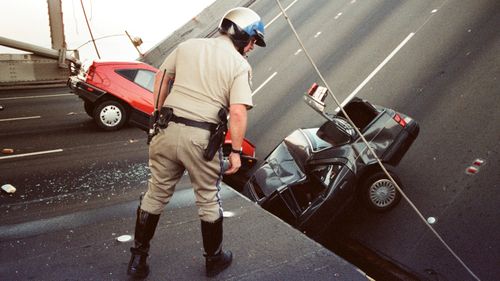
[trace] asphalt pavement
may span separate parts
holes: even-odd
[[[500,48],[498,33],[500,2],[493,0],[463,1],[454,0],[370,1],[290,1],[282,1],[292,21],[333,91],[342,100],[352,94],[378,104],[398,110],[415,118],[421,125],[420,135],[397,169],[407,194],[426,217],[435,217],[437,221],[433,226],[481,280],[497,280],[499,275],[500,231],[497,221],[499,214],[499,134],[497,122],[500,118],[498,87]],[[57,96],[41,92],[42,97],[17,99],[19,93],[8,95],[1,93],[0,103],[6,107],[0,113],[0,146],[15,149],[15,154],[64,150],[35,157],[14,158],[0,161],[0,182],[14,184],[18,191],[11,197],[0,194],[0,224],[7,225],[42,219],[39,226],[49,227],[44,219],[66,214],[67,209],[73,214],[82,210],[76,202],[89,210],[90,205],[102,207],[116,206],[147,179],[147,155],[143,132],[130,128],[110,134],[99,132],[77,98],[63,91]],[[275,18],[279,13],[275,0],[260,0],[252,6],[265,20],[268,46],[252,53],[249,59],[254,68],[254,86],[260,89],[254,97],[255,108],[250,111],[247,137],[257,146],[257,156],[260,160],[285,136],[294,129],[317,126],[321,120],[302,101],[303,91],[319,79],[310,66],[283,18]],[[359,208],[348,215],[345,230],[351,237],[432,280],[474,280],[419,219],[404,200],[395,210],[385,214],[371,214]],[[40,236],[38,246],[49,252],[64,252],[66,234],[75,237],[72,232],[58,230],[59,235],[39,234],[20,240],[20,244]],[[132,215],[127,213],[122,228],[110,227],[111,233],[95,231],[100,243],[115,243],[114,238],[131,229]],[[0,278],[4,280],[4,262],[13,267],[12,259],[4,253],[16,253],[3,245]],[[116,266],[116,262],[127,263],[127,244],[112,263],[121,275],[123,266]],[[469,176],[465,170],[477,159],[485,160],[478,173]],[[247,235],[244,231],[230,233],[232,218],[228,218],[227,241],[233,244],[232,235]],[[35,231],[38,226],[19,225],[26,232]],[[27,249],[37,256],[34,242],[18,251]],[[199,247],[189,253],[201,259]],[[72,248],[76,251],[88,244],[81,242]],[[35,266],[40,266],[40,258],[33,258]],[[16,244],[16,240],[8,239],[5,245]],[[200,236],[196,222],[194,235]],[[252,239],[261,233],[251,232]],[[99,204],[91,201],[100,196]],[[60,243],[49,243],[63,237]],[[190,218],[196,220],[193,209]],[[87,224],[84,233],[91,229]]]
[[[124,235],[133,235],[135,218],[136,200],[97,209],[90,209],[35,221],[0,226],[0,280],[127,280],[126,269],[133,241],[119,242],[118,238]],[[224,186],[222,195],[225,214],[224,229],[224,247],[234,253],[234,263],[225,271],[217,276],[214,280],[367,280],[366,276],[355,267],[288,225]],[[196,208],[193,204],[194,198],[190,189],[185,189],[177,192],[161,217],[150,251],[150,259],[151,273],[147,280],[204,280],[204,262],[200,226]]]

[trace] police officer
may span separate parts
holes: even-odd
[[[208,143],[210,132],[207,128],[219,122],[218,113],[221,108],[229,109],[229,127],[232,145],[229,161],[230,165],[225,174],[231,174],[237,172],[241,165],[240,155],[247,124],[247,110],[253,106],[250,87],[251,67],[245,57],[256,45],[265,47],[263,22],[257,13],[248,8],[239,7],[229,10],[224,16],[219,25],[221,36],[214,38],[190,39],[180,44],[165,60],[157,74],[155,82],[155,99],[159,94],[159,104],[173,109],[174,118],[151,141],[149,153],[149,166],[152,174],[148,184],[148,189],[138,208],[135,230],[135,245],[131,249],[132,256],[128,265],[128,274],[137,277],[146,277],[149,273],[149,267],[146,261],[150,244],[161,213],[173,194],[176,184],[187,169],[194,190],[201,226],[207,277],[215,276],[229,266],[232,260],[232,252],[222,250],[223,221],[221,204],[219,193],[223,170],[221,149],[211,162],[204,159],[203,154]],[[170,91],[168,86],[171,81],[175,81]]]

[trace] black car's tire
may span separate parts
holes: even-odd
[[[87,114],[91,117],[93,118],[94,116],[95,104],[88,101],[84,101],[84,109]]]
[[[109,131],[114,131],[119,129],[123,127],[128,117],[128,114],[124,105],[117,101],[113,100],[105,100],[95,107],[93,114],[93,117],[99,127],[104,130]]]
[[[401,195],[394,184],[390,180],[384,172],[379,171],[372,174],[365,180],[363,182],[360,189],[360,198],[364,205],[369,209],[376,212],[383,212],[388,211],[395,207],[401,201]],[[390,174],[396,182],[398,186],[402,188],[401,180],[393,173]]]

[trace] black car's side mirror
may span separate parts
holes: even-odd
[[[341,119],[337,117],[324,123],[317,131],[317,136],[329,143],[335,146],[340,146],[352,142],[354,135],[354,131],[352,127],[346,120]]]

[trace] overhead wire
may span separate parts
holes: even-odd
[[[342,105],[334,94],[327,82],[319,70],[316,64],[308,52],[298,34],[286,12],[282,6],[280,0],[276,0],[277,3],[284,17],[291,29],[299,44],[322,82],[328,90],[329,95],[332,97],[339,109],[343,114],[366,145],[369,151],[375,158],[381,169],[395,186],[402,196],[409,204],[411,207],[417,214],[424,223],[452,255],[467,271],[474,279],[480,281],[479,277],[472,271],[446,242],[436,230],[430,225],[422,214],[415,205],[403,191],[387,170],[364,136],[357,127],[344,109]]]
[[[95,49],[97,55],[99,59],[101,59],[97,46],[95,42],[94,36],[93,35],[92,30],[90,26],[88,17],[87,16],[83,2],[83,0],[80,0],[81,5],[84,15],[89,32]]]

